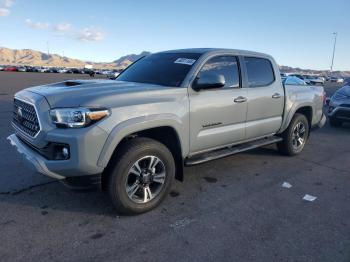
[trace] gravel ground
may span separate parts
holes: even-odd
[[[69,79],[87,77],[78,75],[0,72],[0,163],[2,167],[0,178],[0,253],[1,261],[283,261],[350,261],[350,126],[346,125],[341,128],[332,128],[327,124],[323,129],[313,132],[304,152],[296,157],[286,157],[278,155],[274,145],[186,169],[184,183],[175,181],[170,195],[160,207],[146,214],[130,217],[117,216],[106,195],[100,192],[79,193],[70,191],[60,184],[28,169],[24,162],[5,139],[12,132],[9,124],[12,112],[12,99],[15,92],[29,86]],[[301,200],[306,193],[318,197],[313,203]],[[338,87],[333,85],[326,88],[328,95],[332,94]],[[289,189],[280,187],[285,180],[293,186]]]

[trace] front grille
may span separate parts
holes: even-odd
[[[40,127],[38,117],[35,110],[34,106],[28,103],[22,101],[15,98],[14,101],[13,122],[15,125],[17,127],[26,134],[32,137],[35,137],[38,133],[40,131]]]
[[[348,110],[338,110],[336,114],[336,117],[342,119],[346,120],[350,120],[350,111]]]

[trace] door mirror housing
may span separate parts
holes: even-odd
[[[201,76],[195,80],[192,86],[192,88],[196,91],[198,91],[204,89],[209,89],[220,88],[225,86],[225,78],[223,75],[213,74],[206,74],[202,76]]]

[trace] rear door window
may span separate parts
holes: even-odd
[[[244,57],[248,77],[248,81],[249,87],[257,87],[266,86],[272,84],[275,80],[274,71],[271,63],[268,59],[252,57]]]

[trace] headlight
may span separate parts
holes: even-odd
[[[332,98],[336,100],[339,100],[348,98],[349,97],[344,94],[340,92],[337,92],[337,94],[336,92]]]
[[[110,111],[106,109],[100,109],[102,108],[97,109],[83,108],[59,108],[57,109],[50,110],[50,116],[53,122],[57,127],[70,128],[79,128],[88,126],[100,120],[109,115],[110,115]]]

